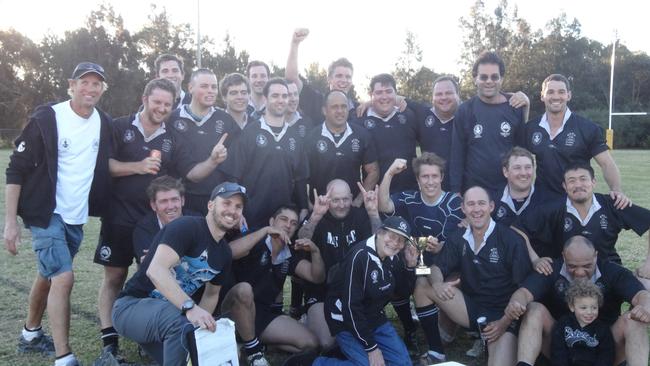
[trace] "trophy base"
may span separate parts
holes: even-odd
[[[430,275],[431,273],[431,269],[428,267],[418,267],[415,269],[415,273],[417,276],[421,276]]]

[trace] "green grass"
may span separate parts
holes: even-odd
[[[35,260],[31,249],[28,231],[23,230],[23,239],[18,256],[11,256],[4,250],[0,250],[0,360],[0,365],[24,366],[31,365],[53,365],[53,360],[41,357],[17,356],[15,350],[18,334],[25,320],[28,292],[35,274]],[[80,251],[75,260],[75,286],[72,294],[71,345],[74,351],[85,365],[90,365],[100,352],[99,328],[96,309],[97,290],[101,282],[103,267],[93,264],[92,260],[99,232],[99,222],[94,217],[84,228],[85,238]],[[650,159],[647,151],[621,151],[613,152],[622,174],[624,191],[635,203],[644,207],[650,207],[650,188],[647,181],[650,176]],[[647,232],[642,239],[632,232],[625,232],[620,236],[617,248],[627,268],[636,268],[647,255]],[[476,362],[464,356],[464,352],[471,347],[471,341],[461,335],[459,342],[447,350],[450,358],[466,364],[476,364]],[[139,361],[134,344],[121,339],[121,346],[129,360]],[[6,167],[10,150],[0,150],[0,166]],[[270,360],[275,365],[279,365],[286,355],[270,353]],[[599,173],[597,189],[605,192],[607,187]],[[4,195],[0,193],[0,208],[4,209]],[[389,315],[395,321],[390,305],[387,309]],[[4,178],[0,186],[4,192]],[[43,323],[47,329],[47,316]],[[425,343],[421,336],[421,346]]]

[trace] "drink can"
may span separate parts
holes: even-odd
[[[151,149],[150,152],[149,157],[154,158],[161,159],[161,151],[156,149]]]
[[[484,330],[487,325],[487,318],[484,316],[480,316],[482,317],[477,318],[476,321],[479,332],[481,339],[485,341],[486,339],[483,332],[484,332]]]

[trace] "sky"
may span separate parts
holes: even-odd
[[[463,33],[459,27],[459,18],[468,15],[473,0],[436,1],[394,0],[355,1],[351,0],[277,0],[217,1],[195,0],[160,0],[155,3],[167,9],[173,23],[190,23],[195,27],[198,17],[202,36],[206,34],[220,43],[228,32],[236,48],[248,50],[252,59],[259,59],[284,67],[293,30],[298,27],[310,28],[310,36],[301,44],[299,61],[301,70],[311,63],[316,61],[324,68],[335,58],[346,57],[355,65],[354,82],[364,86],[373,75],[393,70],[395,63],[403,50],[407,30],[414,33],[423,52],[423,64],[437,72],[459,73]],[[511,1],[510,6],[517,6],[521,17],[527,20],[534,29],[543,28],[547,21],[565,12],[569,19],[577,18],[581,22],[583,35],[604,43],[611,43],[616,30],[621,41],[632,51],[643,51],[650,54],[650,43],[647,39],[650,29],[646,11],[638,0],[597,1],[577,0]],[[82,27],[88,14],[103,2],[98,0],[32,1],[0,0],[0,29],[13,28],[38,42],[45,34],[63,35],[64,31]],[[146,22],[152,1],[124,0],[112,0],[112,4],[117,13],[122,15],[127,29],[137,32]],[[498,5],[498,0],[485,0],[486,9],[492,10]]]

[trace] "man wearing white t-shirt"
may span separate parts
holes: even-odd
[[[74,366],[79,364],[68,343],[70,316],[70,295],[73,283],[72,261],[79,248],[83,236],[82,227],[89,215],[98,216],[102,213],[108,197],[110,178],[108,170],[108,159],[110,155],[111,137],[110,117],[95,107],[106,88],[104,69],[100,65],[83,61],[75,67],[70,80],[68,93],[72,99],[60,103],[39,106],[32,114],[28,123],[15,142],[16,148],[11,156],[6,173],[5,211],[6,215],[4,234],[6,249],[13,255],[17,254],[17,245],[20,240],[20,230],[17,219],[18,214],[31,232],[33,248],[37,257],[38,274],[30,292],[28,314],[18,345],[18,353],[37,352],[56,356],[55,366]],[[42,316],[47,308],[53,340],[46,336],[41,327]]]

